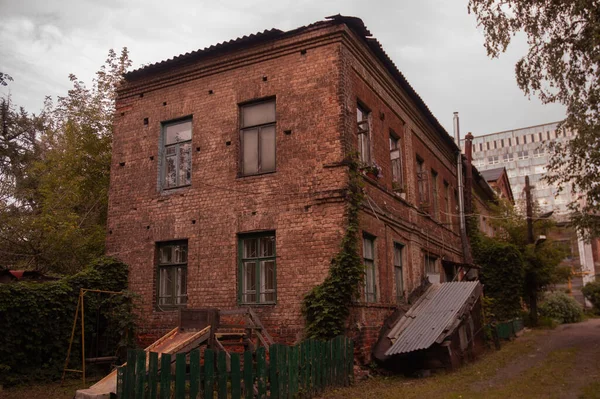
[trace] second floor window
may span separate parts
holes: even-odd
[[[371,164],[370,147],[370,133],[369,112],[365,109],[359,105],[357,105],[357,125],[358,145],[359,159],[362,163],[370,165]]]
[[[432,211],[433,211],[432,215],[434,218],[439,220],[439,214],[438,191],[438,175],[436,171],[432,170],[431,173],[432,195],[432,204],[433,208]]]
[[[450,197],[450,187],[448,182],[444,180],[443,184],[444,186],[444,209],[445,217],[444,219],[448,225],[451,221]],[[449,228],[452,226],[448,226]]]
[[[240,134],[241,144],[241,161],[242,175],[251,175],[276,171],[276,125],[275,100],[268,101],[241,106],[241,130]]]
[[[402,162],[401,155],[400,138],[392,132],[390,132],[390,156],[392,167],[392,178],[394,189],[402,189]]]
[[[163,140],[162,179],[162,189],[168,189],[183,186],[191,184],[191,177],[192,163],[191,159],[192,135],[192,120],[181,121],[163,124]]]
[[[418,200],[420,208],[424,208],[428,207],[428,194],[427,173],[424,168],[424,161],[417,157],[417,178]]]

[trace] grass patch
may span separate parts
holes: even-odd
[[[60,383],[61,382],[22,385],[2,390],[0,388],[0,398],[5,399],[21,399],[25,398],[32,399],[45,399],[49,398],[58,399],[71,399],[74,397],[76,390],[89,387],[92,383],[88,382],[85,387],[82,383],[81,379],[67,379],[61,388]]]

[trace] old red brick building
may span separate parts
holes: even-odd
[[[130,265],[130,288],[140,295],[145,333],[156,336],[175,325],[178,307],[216,307],[225,309],[251,305],[273,336],[284,343],[301,339],[303,331],[301,304],[304,295],[326,277],[331,260],[338,250],[345,226],[345,191],[349,171],[342,161],[351,152],[358,151],[365,165],[378,165],[378,176],[366,177],[366,196],[361,217],[361,236],[366,275],[362,298],[354,304],[348,329],[358,342],[363,360],[368,360],[370,348],[378,336],[384,320],[418,288],[426,275],[433,281],[452,280],[463,257],[458,226],[456,161],[458,147],[359,19],[338,16],[287,32],[273,29],[183,55],[129,72],[118,93],[110,192],[107,251]]]

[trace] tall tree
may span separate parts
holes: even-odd
[[[485,36],[485,47],[490,57],[497,57],[506,50],[513,37],[519,32],[526,33],[529,50],[516,64],[516,78],[518,86],[528,95],[537,95],[543,103],[560,103],[566,106],[567,116],[560,126],[578,133],[570,142],[553,144],[550,149],[558,154],[550,159],[548,181],[578,194],[569,206],[572,213],[572,222],[584,236],[600,235],[600,133],[600,2],[596,0],[469,0],[468,10],[476,15],[477,21]]]
[[[24,164],[23,175],[27,177],[16,181],[13,191],[0,212],[0,251],[13,255],[9,261],[13,265],[65,273],[76,272],[92,259],[103,254],[111,154],[112,128],[116,90],[124,73],[131,64],[126,47],[120,54],[110,50],[105,64],[97,74],[90,89],[74,76],[70,76],[73,86],[66,96],[59,97],[55,105],[48,100],[41,116],[40,129],[35,137],[31,155]],[[6,174],[14,179],[15,173]]]

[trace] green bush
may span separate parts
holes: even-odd
[[[586,299],[590,301],[596,310],[596,312],[600,312],[600,281],[595,281],[587,284],[583,287],[582,292]]]
[[[575,323],[581,321],[583,316],[582,308],[576,300],[563,292],[555,291],[546,294],[542,303],[539,308],[539,315],[553,319],[560,323]]]
[[[120,291],[127,289],[127,266],[111,258],[100,258],[78,274],[55,281],[39,283],[22,282],[0,285],[0,385],[10,385],[26,382],[33,379],[54,379],[60,377],[66,356],[79,294],[81,288]],[[100,340],[105,347],[111,348],[112,353],[101,355],[114,355],[120,346],[127,346],[132,336],[134,323],[131,294],[111,296],[89,293],[85,297],[85,306],[86,348]],[[81,333],[78,321],[75,339],[72,350],[70,368],[81,367]]]

